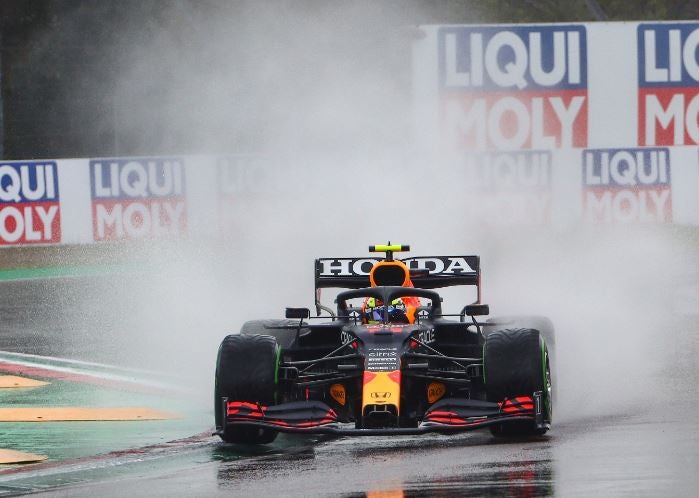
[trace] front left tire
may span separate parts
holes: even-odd
[[[223,404],[223,398],[233,401],[244,401],[268,406],[276,403],[280,349],[275,338],[268,335],[229,335],[221,342],[218,352],[215,376],[214,409],[216,427],[222,439],[228,443],[251,444],[269,444],[277,437],[277,431],[250,426],[225,426],[225,408]]]

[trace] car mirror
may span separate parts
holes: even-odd
[[[462,311],[462,315],[473,316],[484,316],[489,315],[489,305],[485,304],[471,304],[465,306]]]
[[[310,310],[307,308],[295,308],[287,307],[285,311],[285,317],[288,319],[308,319],[310,316]]]

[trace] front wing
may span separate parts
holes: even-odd
[[[413,435],[433,432],[448,433],[468,431],[496,424],[518,421],[533,421],[537,428],[547,428],[543,413],[542,392],[536,392],[531,395],[520,396],[500,402],[488,402],[476,400],[450,398],[441,400],[432,405],[426,412],[421,423],[417,427],[405,428],[380,428],[360,429],[354,428],[354,424],[340,423],[334,410],[321,401],[299,401],[267,406],[241,401],[231,401],[223,398],[225,418],[223,432],[228,425],[252,426],[276,430],[282,432],[316,434],[330,434],[347,436],[376,435]]]

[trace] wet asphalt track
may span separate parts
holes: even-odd
[[[483,431],[453,436],[428,435],[423,437],[340,439],[319,440],[282,435],[272,447],[247,450],[223,444],[205,434],[211,421],[202,420],[202,435],[167,446],[78,460],[0,475],[0,494],[45,493],[52,496],[274,496],[695,496],[699,485],[699,407],[696,379],[677,378],[668,382],[669,393],[660,397],[650,392],[646,402],[597,417],[569,416],[544,437],[527,441],[499,442]],[[123,300],[121,309],[105,305],[100,294],[112,284],[99,279],[0,282],[0,349],[100,361],[108,360],[124,341],[132,341],[136,335],[101,341],[95,332],[102,326],[109,332],[118,322],[124,330],[130,326],[127,309],[136,304]],[[696,316],[688,322],[699,333]]]
[[[47,492],[53,496],[362,496],[693,496],[699,481],[697,473],[697,456],[699,444],[699,423],[696,416],[696,402],[676,404],[670,416],[657,409],[633,416],[612,416],[561,425],[550,436],[534,440],[500,443],[484,433],[465,434],[454,437],[439,436],[395,438],[348,439],[314,442],[298,438],[284,438],[266,454],[242,454],[238,449],[210,441],[161,456],[159,461],[142,460],[118,476],[98,476],[105,480],[85,483]]]

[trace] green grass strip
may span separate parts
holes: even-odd
[[[81,277],[98,276],[127,273],[135,271],[144,271],[143,265],[131,264],[112,264],[110,265],[67,266],[55,267],[21,268],[0,270],[0,281],[4,281],[69,277]]]

